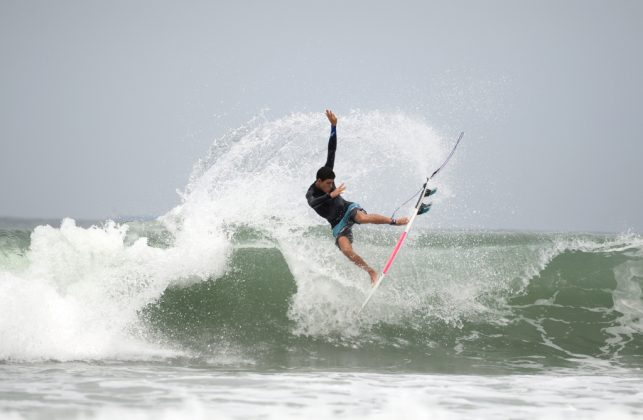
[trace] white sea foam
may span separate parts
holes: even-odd
[[[33,417],[22,413],[32,413],[48,418],[101,419],[211,419],[284,419],[301,418],[414,419],[418,418],[463,419],[473,418],[552,419],[578,418],[583,419],[639,419],[643,412],[640,401],[642,380],[639,376],[596,375],[586,372],[534,375],[487,376],[469,375],[415,375],[352,373],[312,373],[230,374],[180,369],[152,372],[144,371],[144,379],[133,378],[131,366],[126,376],[116,368],[104,377],[92,374],[89,386],[82,376],[78,379],[60,372],[49,373],[49,382],[55,382],[59,387],[34,387],[29,383],[14,383],[13,392],[26,392],[22,401],[9,403],[10,416],[17,419]],[[43,397],[51,403],[44,407],[39,403]],[[87,396],[81,401],[77,395]]]
[[[223,271],[229,245],[220,232],[191,231],[189,225],[177,235],[176,245],[165,250],[149,246],[146,238],[141,238],[130,245],[124,244],[127,226],[108,222],[103,226],[86,229],[76,226],[73,220],[65,219],[59,229],[41,225],[33,231],[27,256],[29,263],[25,269],[16,271],[0,271],[0,359],[26,360],[37,359],[55,359],[62,360],[79,359],[164,356],[169,353],[146,344],[131,331],[138,329],[137,313],[145,305],[156,300],[171,282],[219,274]]]

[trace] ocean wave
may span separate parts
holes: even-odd
[[[141,224],[136,234],[111,223],[88,233],[101,236],[101,247],[92,241],[91,253],[59,249],[51,256],[52,243],[32,246],[23,258],[33,261],[26,268],[0,271],[0,337],[0,355],[3,360],[139,359],[171,357],[194,357],[216,364],[237,360],[240,365],[341,367],[356,364],[364,367],[387,366],[414,369],[452,369],[456,360],[463,369],[481,369],[479,365],[499,363],[518,369],[536,369],[597,360],[618,363],[637,362],[643,349],[641,283],[643,276],[643,247],[639,236],[428,231],[421,228],[363,316],[357,317],[357,310],[368,289],[367,276],[353,270],[337,250],[329,270],[310,283],[297,278],[279,241],[249,227],[234,227],[224,271],[203,277],[188,270],[171,272],[157,265],[167,263],[167,244],[159,239],[155,248],[146,244],[139,252],[161,253],[146,266],[123,250],[143,245],[138,236],[146,232]],[[395,242],[395,232],[372,230],[360,237],[361,253],[373,259]],[[325,228],[310,228],[301,236],[321,244],[331,243]],[[59,232],[43,229],[48,240],[58,241],[71,230],[86,231],[66,221]],[[168,240],[156,223],[150,223],[150,232]],[[37,259],[57,260],[57,267],[32,263]],[[42,241],[44,232],[36,230],[31,240]],[[86,238],[73,240],[74,246],[87,246]],[[48,251],[46,257],[37,253],[40,248]]]
[[[295,114],[274,122],[259,118],[215,141],[208,155],[197,163],[179,205],[155,221],[107,222],[84,229],[68,218],[57,228],[43,225],[31,230],[0,230],[0,360],[69,360],[171,357],[194,357],[216,364],[235,360],[266,366],[383,367],[390,366],[444,370],[484,369],[486,363],[526,369],[591,361],[625,363],[641,355],[641,281],[643,240],[638,235],[609,235],[454,231],[430,229],[448,222],[445,213],[433,213],[419,220],[386,280],[361,317],[356,312],[369,289],[368,276],[344,258],[334,245],[328,229],[307,206],[303,196],[308,185],[301,174],[314,174],[325,154],[324,124],[316,115]],[[338,159],[337,173],[347,174],[342,180],[360,192],[349,197],[373,211],[383,211],[408,194],[398,187],[421,178],[449,152],[448,144],[427,124],[404,115],[355,112],[344,119],[346,130],[341,132],[341,154],[352,159]],[[385,261],[400,231],[393,227],[356,226],[355,249],[376,268]],[[442,176],[436,208],[448,208],[455,175]],[[363,138],[368,138],[369,149],[363,149]],[[391,150],[413,151],[390,155]],[[386,181],[372,182],[377,175]]]

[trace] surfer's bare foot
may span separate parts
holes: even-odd
[[[376,273],[373,269],[369,269],[368,271],[369,275],[371,278],[371,284],[374,285],[377,281],[378,277],[377,272]]]
[[[408,217],[404,217],[397,219],[396,225],[404,225],[408,224],[409,220]]]

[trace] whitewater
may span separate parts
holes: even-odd
[[[369,290],[368,276],[344,258],[334,245],[329,226],[308,207],[304,195],[317,169],[325,160],[329,128],[323,115],[299,113],[272,120],[262,115],[216,139],[205,156],[197,162],[175,208],[153,220],[124,222],[102,221],[87,225],[68,219],[46,223],[0,219],[0,417],[21,418],[342,418],[637,418],[643,415],[642,390],[643,320],[643,238],[635,233],[614,234],[461,230],[450,228],[463,209],[454,204],[453,196],[467,192],[457,155],[435,182],[439,190],[430,213],[419,217],[389,276],[362,315],[356,313]],[[447,156],[460,127],[450,133],[437,132],[427,121],[401,113],[354,111],[340,120],[335,173],[348,187],[345,197],[376,213],[391,214]],[[377,269],[385,262],[401,230],[390,226],[356,226],[355,250]]]

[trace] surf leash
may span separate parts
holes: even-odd
[[[451,158],[464,135],[464,132],[461,132],[459,137],[450,153],[442,165],[432,173],[432,175],[428,178],[426,182],[430,181],[448,162]],[[391,217],[392,219],[400,208],[401,208],[414,198],[421,192],[424,186],[418,190],[409,198],[405,201],[393,211]]]

